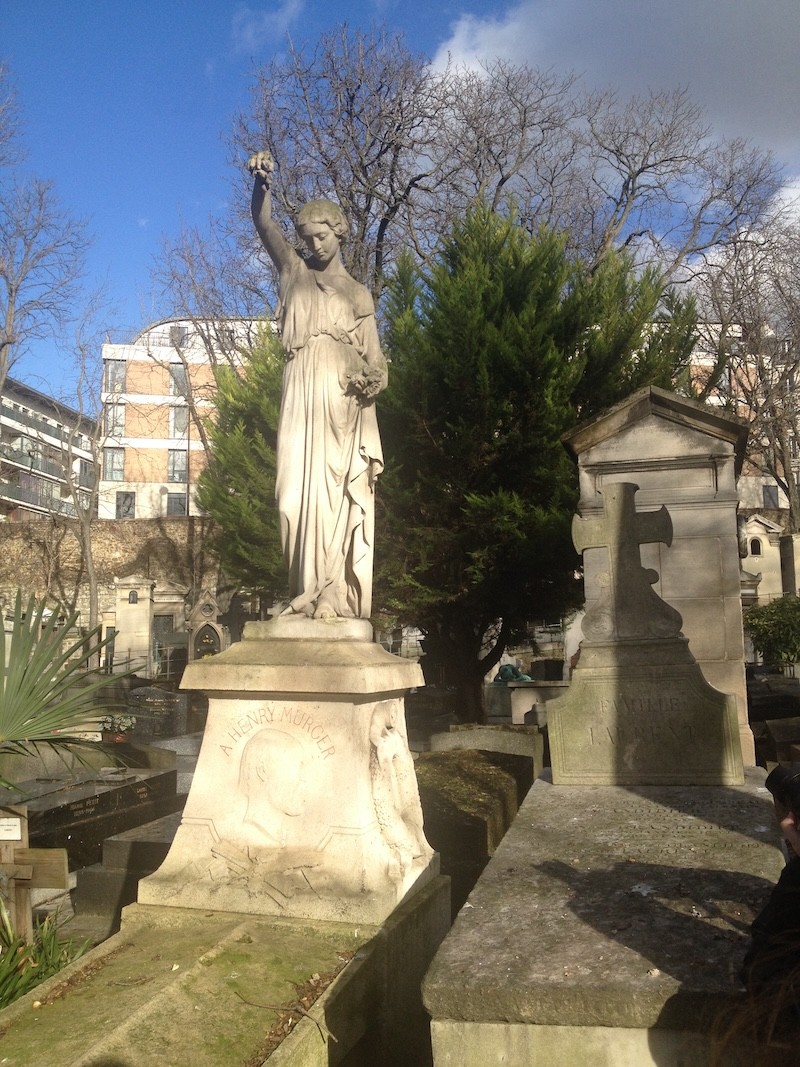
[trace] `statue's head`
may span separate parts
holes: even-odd
[[[349,230],[347,220],[341,208],[329,200],[323,199],[308,202],[301,208],[296,221],[296,228],[301,237],[303,236],[303,229],[321,223],[329,225],[340,241],[345,239]]]

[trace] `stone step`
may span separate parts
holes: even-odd
[[[139,880],[152,872],[148,869],[110,868],[97,864],[79,870],[75,896],[76,913],[83,918],[90,915],[102,916],[106,918],[109,931],[115,931],[119,929],[122,908],[134,902],[136,898]]]
[[[75,893],[75,909],[79,916],[96,915],[106,917],[109,930],[119,929],[122,908],[136,901],[139,880],[157,869],[165,859],[182,817],[182,809],[152,821],[108,838],[103,845],[103,863],[82,868],[77,873]]]
[[[183,803],[179,809],[155,820],[115,835],[105,840],[103,847],[103,866],[110,868],[135,868],[141,870],[153,871],[163,862],[181,819]]]

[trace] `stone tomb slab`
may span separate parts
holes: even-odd
[[[737,991],[736,976],[747,945],[749,924],[763,905],[783,866],[770,798],[763,786],[763,771],[749,771],[746,786],[733,788],[678,787],[590,788],[555,786],[542,777],[535,783],[436,956],[423,985],[424,1002],[433,1019],[434,1063],[482,1067],[488,1062],[526,1063],[529,1067],[558,1067],[586,1062],[584,1051],[599,1045],[592,1064],[617,1067],[679,1064],[688,1067],[707,1063],[706,1035],[710,1016]],[[684,1048],[684,1060],[673,1050]]]
[[[400,1067],[416,1067],[430,1061],[429,1023],[420,1000],[420,978],[449,925],[448,880],[437,878],[381,925],[292,922],[247,915],[133,905],[125,910],[121,931],[0,1013],[1,1058],[14,1067],[79,1067],[153,1067],[234,1067],[262,1063],[272,1046],[265,1036],[280,1021],[287,1030],[289,1011],[307,991],[318,992],[336,971],[336,977],[303,1017],[293,1012],[294,1029],[266,1060],[276,1067],[325,1067],[342,1062]]]
[[[72,868],[99,861],[105,838],[174,810],[178,803],[176,796],[176,771],[172,769],[113,768],[109,767],[58,776],[51,774],[41,778],[18,783],[18,789],[8,795],[8,803],[26,803],[28,810],[30,842],[37,847],[67,847]]]

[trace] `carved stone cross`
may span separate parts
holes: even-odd
[[[597,579],[602,588],[599,599],[587,612],[582,627],[587,641],[594,642],[634,639],[672,638],[679,633],[682,622],[680,614],[662,600],[651,586],[659,577],[656,571],[641,567],[640,545],[650,543],[663,543],[670,546],[672,538],[672,521],[665,505],[655,512],[637,513],[635,506],[636,484],[620,482],[607,485],[603,491],[604,517],[588,518],[574,517],[572,530],[575,547],[581,552],[591,548],[606,548],[608,552],[608,570]]]

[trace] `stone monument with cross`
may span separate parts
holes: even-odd
[[[681,615],[657,595],[652,587],[658,576],[656,571],[641,567],[640,545],[657,542],[669,545],[672,539],[672,525],[668,510],[663,504],[659,511],[636,513],[634,497],[638,487],[631,482],[608,486],[605,496],[605,513],[603,517],[586,518],[576,515],[573,520],[573,541],[579,553],[589,548],[606,548],[608,553],[608,570],[601,578],[599,599],[588,610],[583,622],[583,633],[590,646],[595,642],[602,645],[612,639],[671,638],[680,635]]]
[[[681,631],[681,615],[654,591],[659,573],[641,565],[640,548],[644,544],[672,542],[672,523],[666,506],[650,512],[636,512],[635,499],[638,485],[620,481],[603,487],[604,515],[590,518],[574,517],[573,537],[577,550],[606,549],[608,567],[598,575],[599,595],[591,604],[584,619],[580,659],[567,695],[548,704],[548,724],[554,784],[737,785],[744,781],[734,699],[708,685]]]

